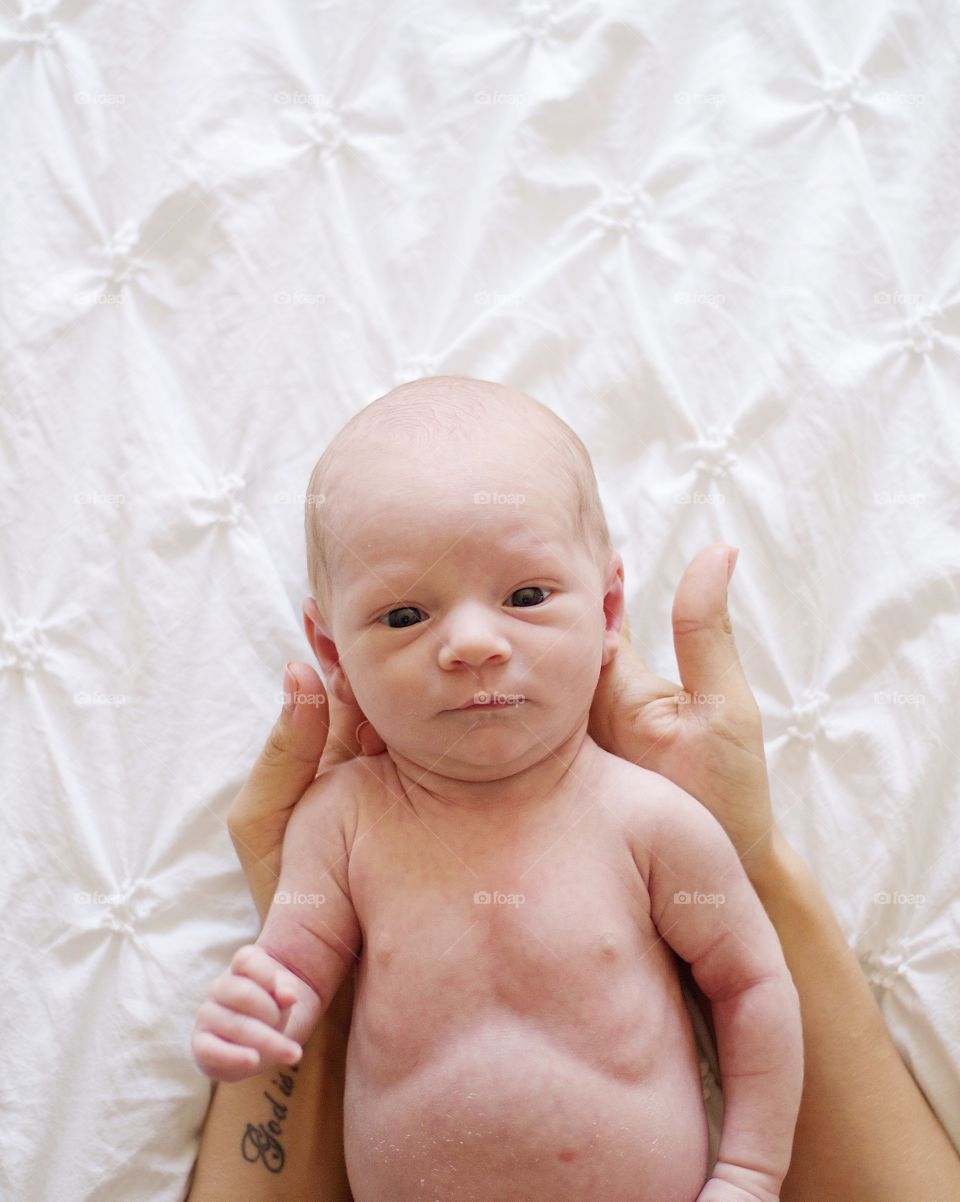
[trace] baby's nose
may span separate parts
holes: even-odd
[[[510,658],[510,645],[498,628],[497,619],[485,612],[481,606],[462,606],[440,632],[442,641],[439,657],[440,665],[445,668],[464,666],[476,669],[489,662],[504,662]]]

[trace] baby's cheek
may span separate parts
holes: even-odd
[[[587,625],[594,619],[585,614],[579,621],[572,622],[562,641],[555,649],[554,672],[563,682],[565,691],[569,694],[572,706],[581,706],[584,697],[592,698],[602,666],[604,644],[602,624]]]

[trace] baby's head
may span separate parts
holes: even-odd
[[[357,701],[390,752],[459,780],[492,779],[540,760],[585,724],[601,667],[615,655],[623,612],[622,560],[612,548],[589,455],[574,431],[547,407],[523,393],[491,382],[444,375],[406,383],[371,403],[348,421],[327,448],[311,474],[305,518],[308,571],[313,597],[304,604],[305,627],[331,690],[344,702]],[[493,697],[490,708],[461,710],[465,701]]]

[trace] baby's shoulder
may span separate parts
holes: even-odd
[[[294,809],[291,825],[296,818],[301,827],[335,827],[346,833],[354,828],[364,799],[378,791],[375,783],[380,773],[370,770],[371,759],[358,757],[326,768],[313,780]]]
[[[635,831],[641,826],[649,832],[697,818],[703,808],[697,800],[667,777],[650,769],[612,754],[597,746],[595,766],[596,779],[601,783],[606,803],[615,811],[617,817]]]
[[[654,807],[666,803],[674,791],[683,792],[667,778],[652,770],[608,752],[595,743],[591,774],[603,787],[613,800],[622,800],[624,804],[635,807],[640,806]]]

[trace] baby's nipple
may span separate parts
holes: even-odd
[[[616,938],[612,932],[605,932],[601,935],[600,942],[600,947],[601,955],[606,959],[611,959],[616,957],[617,953],[617,943]]]

